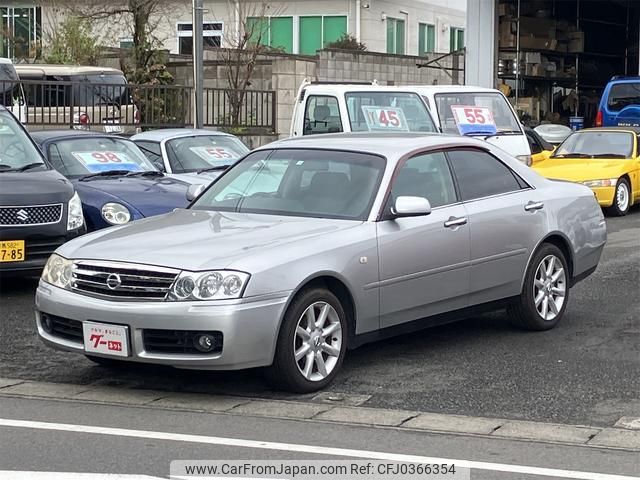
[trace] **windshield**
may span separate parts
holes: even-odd
[[[520,124],[510,107],[505,97],[498,93],[487,92],[483,92],[453,93],[436,94],[435,97],[436,108],[442,131],[444,133],[458,134],[459,132],[451,106],[467,106],[486,107],[491,111],[499,134],[502,133],[512,133],[521,134]]]
[[[208,210],[295,216],[363,220],[367,217],[376,194],[385,168],[385,159],[369,154],[320,150],[276,150],[251,153],[230,169],[197,200],[191,208]]]
[[[633,152],[634,140],[634,134],[629,132],[599,131],[594,131],[573,132],[558,148],[553,157],[575,157],[579,158],[590,157],[611,157],[630,158]]]
[[[608,106],[611,111],[619,111],[630,105],[640,105],[640,82],[635,83],[620,83],[612,85],[608,100]]]
[[[116,170],[124,170],[134,172],[153,171],[157,170],[132,141],[122,139],[93,137],[95,138],[78,138],[56,141],[49,146],[49,158],[56,169],[65,175],[71,177]]]
[[[80,82],[80,84],[74,84],[75,103],[78,105],[93,105],[114,104],[121,105],[130,103],[130,97],[126,79],[122,74],[106,74],[104,75],[90,75],[72,76],[68,79],[74,82]]]
[[[214,167],[231,165],[250,151],[238,138],[221,135],[182,137],[166,141],[166,149],[169,162],[173,173],[191,172]]]
[[[436,128],[424,102],[417,94],[389,91],[372,91],[366,92],[345,93],[345,97],[352,131],[399,131],[422,132],[435,132]]]
[[[32,169],[47,168],[39,151],[30,140],[13,115],[6,111],[0,111],[0,172],[20,169],[28,165],[33,165]]]

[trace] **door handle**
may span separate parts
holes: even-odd
[[[524,207],[525,211],[533,211],[540,210],[544,208],[544,203],[542,202],[537,202],[529,201]]]
[[[466,217],[449,217],[449,219],[448,220],[444,222],[444,227],[449,228],[451,228],[464,225],[468,222]]]

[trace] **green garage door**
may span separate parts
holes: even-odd
[[[326,47],[326,45],[339,39],[347,32],[347,20],[346,16],[325,16],[323,19],[323,47]]]
[[[310,16],[308,17],[300,17],[299,32],[300,30],[300,39],[299,46],[300,54],[309,55],[315,55],[317,50],[322,48],[322,16]]]

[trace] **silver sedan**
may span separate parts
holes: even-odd
[[[279,387],[302,393],[328,386],[338,372],[348,349],[392,335],[454,320],[479,311],[507,307],[508,320],[524,330],[548,330],[557,325],[567,308],[571,286],[596,270],[606,239],[605,221],[591,190],[583,185],[547,180],[489,143],[457,136],[423,135],[348,134],[289,139],[257,149],[227,171],[195,199],[190,208],[89,234],[65,244],[51,257],[43,273],[36,295],[38,333],[48,346],[80,353],[99,363],[145,362],[191,369],[236,369],[264,366],[268,379]]]

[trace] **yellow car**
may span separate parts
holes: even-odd
[[[600,205],[610,214],[618,216],[626,215],[633,204],[640,201],[640,156],[638,150],[638,138],[640,128],[630,127],[606,127],[585,129],[572,133],[556,150],[549,158],[534,164],[532,168],[542,175],[550,179],[557,179],[581,183],[592,188]]]

